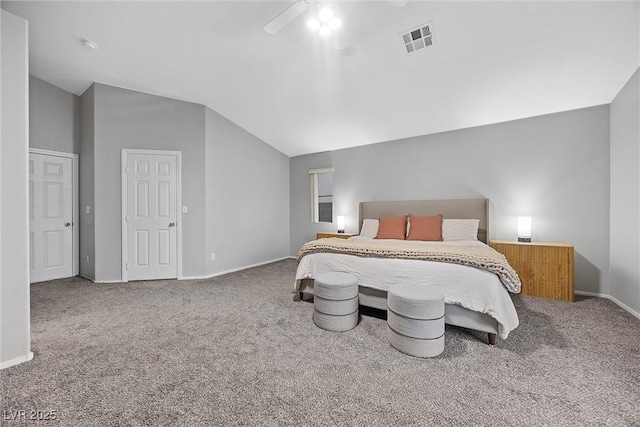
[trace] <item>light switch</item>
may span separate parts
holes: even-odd
[[[86,206],[86,210],[85,208],[86,214],[90,214],[91,212],[91,206]]]
[[[188,206],[183,206],[182,209],[182,213],[188,213]]]

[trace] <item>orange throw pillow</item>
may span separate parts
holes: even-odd
[[[443,215],[441,214],[433,216],[420,217],[412,214],[409,217],[409,233],[406,240],[440,241],[444,240],[442,239],[442,227]]]
[[[400,239],[404,240],[406,236],[406,216],[401,216],[399,217],[387,217],[379,219],[379,225],[377,234],[375,238],[378,239]]]

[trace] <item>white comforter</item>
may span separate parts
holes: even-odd
[[[470,310],[487,314],[498,322],[498,332],[501,339],[506,339],[509,333],[519,325],[517,313],[508,292],[495,274],[469,266],[432,261],[365,257],[332,253],[315,253],[304,256],[300,261],[296,275],[296,291],[302,279],[314,279],[317,275],[325,272],[338,271],[352,273],[357,277],[360,286],[384,290],[396,283],[413,283],[440,289],[444,294],[446,304],[455,304]],[[485,245],[478,241],[452,241],[441,243],[445,245]],[[420,241],[404,241],[407,245],[420,244]],[[362,237],[354,237],[351,239],[366,239]]]

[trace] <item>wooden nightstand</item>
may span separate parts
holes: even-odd
[[[574,302],[574,246],[565,243],[535,242],[530,243],[494,240],[490,245],[505,256],[509,263],[516,271],[521,280],[522,285],[521,293],[525,295],[569,301]]]
[[[326,238],[336,237],[339,238],[347,239],[358,234],[353,233],[347,233],[327,232],[318,232],[317,235],[317,239]]]

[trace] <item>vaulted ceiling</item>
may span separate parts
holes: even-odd
[[[335,1],[330,4],[344,22],[339,31],[325,38],[309,31],[305,25],[317,2],[276,34],[267,34],[261,27],[293,3],[276,1],[70,2],[46,1],[2,2],[3,8],[29,20],[30,73],[78,96],[94,81],[206,105],[289,156],[349,147],[610,103],[640,64],[639,43],[640,8],[638,0],[621,2],[533,1],[446,1]],[[408,54],[400,35],[427,22],[432,23],[434,45]],[[92,51],[81,42],[87,38],[99,47]]]

